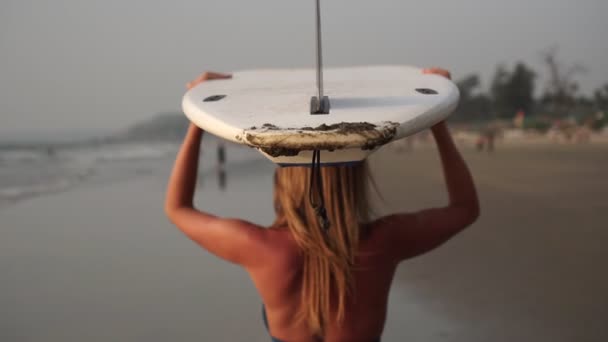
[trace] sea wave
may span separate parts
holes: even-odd
[[[66,189],[74,183],[66,179],[60,180],[44,184],[29,185],[25,185],[17,187],[12,187],[0,189],[0,198],[1,198],[7,201],[15,201],[29,197],[35,196],[41,194],[59,191]]]
[[[5,165],[13,163],[31,164],[38,162],[42,160],[47,161],[51,157],[46,150],[36,149],[14,149],[12,150],[8,150],[0,151],[0,165]]]
[[[97,163],[132,161],[154,159],[162,158],[174,154],[177,149],[177,144],[171,143],[147,144],[149,143],[123,143],[119,144],[109,144],[76,148],[63,151],[60,156],[72,162],[82,165],[91,165]]]
[[[44,194],[66,190],[83,183],[98,180],[110,181],[127,177],[137,177],[155,172],[160,168],[167,168],[172,161],[179,147],[176,142],[139,142],[132,142],[71,145],[63,147],[50,147],[42,146],[27,148],[0,149],[0,206],[4,203],[11,203]],[[263,159],[260,154],[246,147],[224,143],[227,159],[227,168],[238,168],[245,163]],[[216,139],[207,139],[203,145],[200,172],[215,170],[217,163],[217,147],[221,146]],[[160,165],[157,161],[163,161]]]

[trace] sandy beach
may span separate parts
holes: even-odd
[[[25,200],[0,210],[0,341],[269,341],[260,318],[260,301],[245,271],[210,256],[172,227],[163,215],[162,202],[171,159],[158,162],[157,170],[114,181],[83,185],[70,190]],[[608,145],[499,146],[495,154],[475,152],[472,148],[462,148],[479,188],[483,215],[474,226],[436,251],[401,265],[392,292],[384,341],[608,341],[608,273],[605,264],[608,259]],[[431,146],[416,146],[415,151],[398,153],[389,148],[375,154],[370,162],[384,200],[376,205],[379,214],[445,204],[446,196],[436,150]],[[219,215],[238,216],[265,225],[272,221],[271,189],[273,165],[265,159],[229,168],[228,192],[220,193],[214,179],[204,179],[196,200],[199,206]]]
[[[499,148],[496,154],[478,153],[463,148],[465,156],[475,177],[482,204],[482,216],[475,225],[438,250],[403,265],[398,279],[421,298],[429,309],[449,319],[453,325],[445,329],[436,326],[433,341],[605,341],[608,337],[607,317],[608,313],[608,274],[605,270],[605,263],[608,258],[608,183],[606,179],[608,168],[608,149],[604,146],[547,145]],[[397,210],[399,192],[414,194],[400,201],[408,208],[441,204],[445,199],[438,162],[432,148],[397,157],[406,167],[405,177],[414,177],[390,184],[381,180],[381,189],[392,210]],[[375,171],[379,180],[399,178],[397,168],[377,167]],[[375,156],[379,166],[389,162],[394,156],[380,153]]]

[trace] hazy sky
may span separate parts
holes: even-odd
[[[314,65],[314,0],[165,0],[0,0],[0,139],[31,135],[38,131],[45,136],[112,131],[164,111],[178,111],[185,83],[203,70],[229,71],[261,67],[305,67]],[[521,60],[542,71],[540,52],[550,46],[559,44],[559,56],[564,63],[581,63],[590,70],[579,78],[583,91],[589,93],[608,80],[608,0],[463,0],[447,1],[367,0],[323,0],[325,59],[329,66],[395,63],[423,66],[441,65],[452,70],[455,78],[479,71],[486,87],[496,65]]]

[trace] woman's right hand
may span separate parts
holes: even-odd
[[[451,80],[451,74],[448,70],[436,67],[432,68],[426,68],[422,70],[423,74],[434,74],[445,77],[446,78],[450,80]],[[438,133],[436,132],[438,131],[447,129],[447,126],[444,120],[440,122],[431,127],[431,131],[434,133]]]
[[[436,74],[444,77],[450,80],[451,80],[451,74],[448,70],[436,67],[432,68],[426,68],[422,70],[423,74]]]

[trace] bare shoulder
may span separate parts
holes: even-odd
[[[382,217],[374,221],[369,225],[372,233],[370,237],[374,240],[374,242],[383,246],[384,250],[388,252],[388,254],[396,259],[399,259],[398,254],[412,242],[409,236],[409,232],[413,231],[418,222],[417,216],[413,213],[405,213],[401,214],[395,214]]]
[[[264,264],[273,244],[273,240],[266,228],[245,220],[229,218],[223,218],[200,212],[194,209],[187,208],[172,212],[170,217],[173,223],[186,235],[192,240],[211,253],[227,261],[247,267],[256,267]]]
[[[268,253],[275,257],[280,255],[282,257],[291,259],[300,256],[300,249],[292,234],[287,228],[281,227],[270,227],[268,228],[264,228],[264,244],[269,249]]]
[[[394,257],[397,262],[415,257],[429,252],[442,245],[474,222],[477,218],[477,214],[458,207],[446,207],[422,210],[417,212],[396,214],[383,217],[374,222],[374,228],[386,247],[387,251]]]

